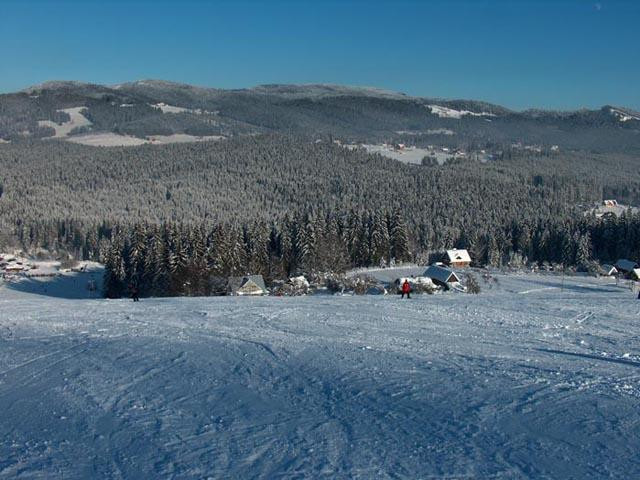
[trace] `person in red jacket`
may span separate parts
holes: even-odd
[[[405,280],[401,287],[401,293],[402,291],[401,299],[403,299],[405,294],[407,295],[407,299],[411,299],[410,298],[411,287],[407,279],[405,279]]]

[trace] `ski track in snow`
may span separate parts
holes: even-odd
[[[499,284],[484,284],[481,295],[447,294],[416,296],[407,302],[393,296],[269,298],[199,298],[124,300],[66,300],[0,289],[0,457],[0,478],[484,478],[640,478],[640,421],[640,304],[632,293],[605,280],[534,275],[499,276]]]

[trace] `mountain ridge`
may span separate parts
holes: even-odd
[[[626,106],[609,103],[604,104],[599,107],[584,107],[569,109],[561,109],[533,107],[522,109],[516,109],[504,106],[498,103],[469,98],[413,95],[398,91],[372,86],[315,82],[307,83],[276,83],[258,84],[252,87],[234,88],[223,88],[193,84],[161,79],[146,78],[113,84],[105,84],[72,80],[50,80],[35,84],[13,92],[0,93],[0,96],[22,93],[33,93],[38,91],[64,88],[93,87],[108,89],[119,90],[137,86],[168,87],[215,92],[261,92],[273,94],[282,93],[282,90],[299,90],[301,94],[306,94],[305,90],[316,89],[327,89],[327,95],[331,94],[342,95],[353,93],[360,93],[375,96],[420,100],[446,103],[467,102],[496,107],[509,112],[523,114],[537,114],[542,113],[567,114],[598,111],[607,108],[613,108],[640,115],[640,111]]]
[[[372,87],[317,83],[307,84],[269,84],[237,89],[220,89],[154,79],[145,79],[108,86],[83,82],[59,80],[45,82],[14,93],[0,94],[0,140],[20,141],[26,138],[63,138],[82,142],[84,135],[107,137],[116,144],[125,137],[135,139],[134,144],[150,142],[152,138],[179,138],[187,141],[205,138],[270,133],[331,137],[349,143],[410,143],[418,145],[438,144],[454,147],[472,144],[476,146],[517,144],[557,146],[569,149],[604,151],[640,151],[640,114],[629,108],[605,105],[595,110],[556,111],[537,109],[518,111],[484,101],[419,97]],[[72,115],[78,123],[79,127],[74,127]]]

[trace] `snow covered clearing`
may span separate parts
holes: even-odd
[[[618,109],[612,108],[611,107],[610,112],[614,115],[622,122],[626,122],[631,120],[635,120],[640,121],[640,116],[631,114],[631,113],[620,110]]]
[[[223,136],[196,136],[185,134],[159,135],[153,135],[146,138],[141,138],[107,132],[96,133],[74,136],[67,139],[68,141],[85,145],[105,147],[134,146],[146,144],[158,144],[181,143],[212,141],[220,140],[226,138]]]
[[[125,146],[138,146],[149,142],[146,140],[132,136],[116,134],[109,132],[104,132],[100,133],[94,133],[74,136],[67,139],[69,142],[92,146],[110,147]]]
[[[346,145],[347,148],[354,148],[361,147],[370,153],[377,153],[385,157],[405,163],[418,165],[422,164],[422,159],[427,156],[436,158],[438,164],[442,165],[448,160],[454,157],[450,154],[430,149],[411,146],[400,150],[396,149],[390,145],[383,145],[363,144],[361,145]]]
[[[191,109],[183,107],[175,106],[166,104],[161,102],[161,103],[154,104],[150,105],[154,108],[159,109],[164,113],[170,113],[174,114],[181,113],[191,113],[200,115],[207,114],[216,114],[216,112],[212,112],[201,109]]]
[[[466,110],[457,110],[442,106],[438,105],[426,105],[427,108],[430,109],[431,113],[436,115],[442,118],[452,118],[459,119],[465,116],[482,116],[486,117],[489,116],[493,117],[497,115],[489,112],[474,112]]]
[[[481,295],[453,294],[425,295],[402,301],[396,296],[143,299],[139,304],[124,300],[75,300],[47,297],[0,285],[0,478],[540,478],[638,478],[640,474],[640,345],[639,341],[640,303],[629,290],[613,285],[609,279],[567,278],[539,275],[499,276],[497,283],[482,284]]]
[[[425,135],[445,135],[450,136],[455,135],[455,132],[452,130],[444,128],[440,128],[436,129],[429,129],[421,131],[422,130],[404,130],[396,131],[397,134],[402,135],[418,136]]]
[[[150,143],[158,144],[179,143],[204,142],[202,141],[215,141],[225,139],[225,137],[217,135],[201,136],[196,136],[185,134],[173,134],[171,135],[153,135],[148,137]]]
[[[159,109],[164,113],[177,113],[192,112],[192,110],[187,108],[170,105],[163,103],[160,103],[151,105],[153,107]]]
[[[68,137],[72,130],[79,127],[87,127],[92,125],[92,122],[87,119],[81,112],[87,108],[83,106],[76,107],[59,110],[57,111],[65,112],[70,116],[70,120],[61,124],[48,120],[38,122],[40,126],[50,127],[55,130],[55,134],[52,138],[63,138]]]

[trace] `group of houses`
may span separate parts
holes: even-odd
[[[19,275],[24,275],[32,269],[33,265],[23,258],[10,254],[0,254],[0,273],[3,278]]]
[[[23,277],[51,277],[58,274],[58,270],[59,262],[35,262],[27,259],[19,255],[2,253],[0,256],[0,277],[7,280]]]
[[[615,199],[604,199],[600,204],[590,205],[586,207],[584,214],[587,215],[594,214],[598,219],[606,215],[613,215],[620,218],[628,209],[634,214],[639,212],[640,208],[621,204]]]
[[[434,288],[438,287],[447,290],[465,290],[460,277],[453,269],[468,268],[471,263],[470,255],[466,249],[452,249],[446,251],[441,262],[437,262],[427,267],[421,275],[409,277],[403,277],[396,279],[394,283],[398,287],[406,281],[410,283],[413,287],[430,287]]]
[[[637,262],[626,259],[619,259],[614,265],[606,264],[602,265],[602,274],[606,276],[614,276],[618,278],[622,277],[629,280],[640,281],[640,267]]]
[[[422,274],[409,277],[403,277],[395,280],[396,287],[407,281],[415,288],[420,287],[426,290],[441,288],[445,290],[464,290],[461,279],[452,268],[465,268],[471,265],[471,258],[466,249],[453,249],[446,251],[442,262],[437,262],[427,268]],[[271,293],[278,295],[301,294],[309,291],[310,285],[304,277],[294,277],[276,286],[270,290],[266,285],[264,279],[261,275],[247,275],[228,278],[225,294],[235,296],[254,296],[267,295]],[[387,293],[384,288],[377,286],[365,289],[366,292]],[[345,291],[349,291],[347,286]]]

